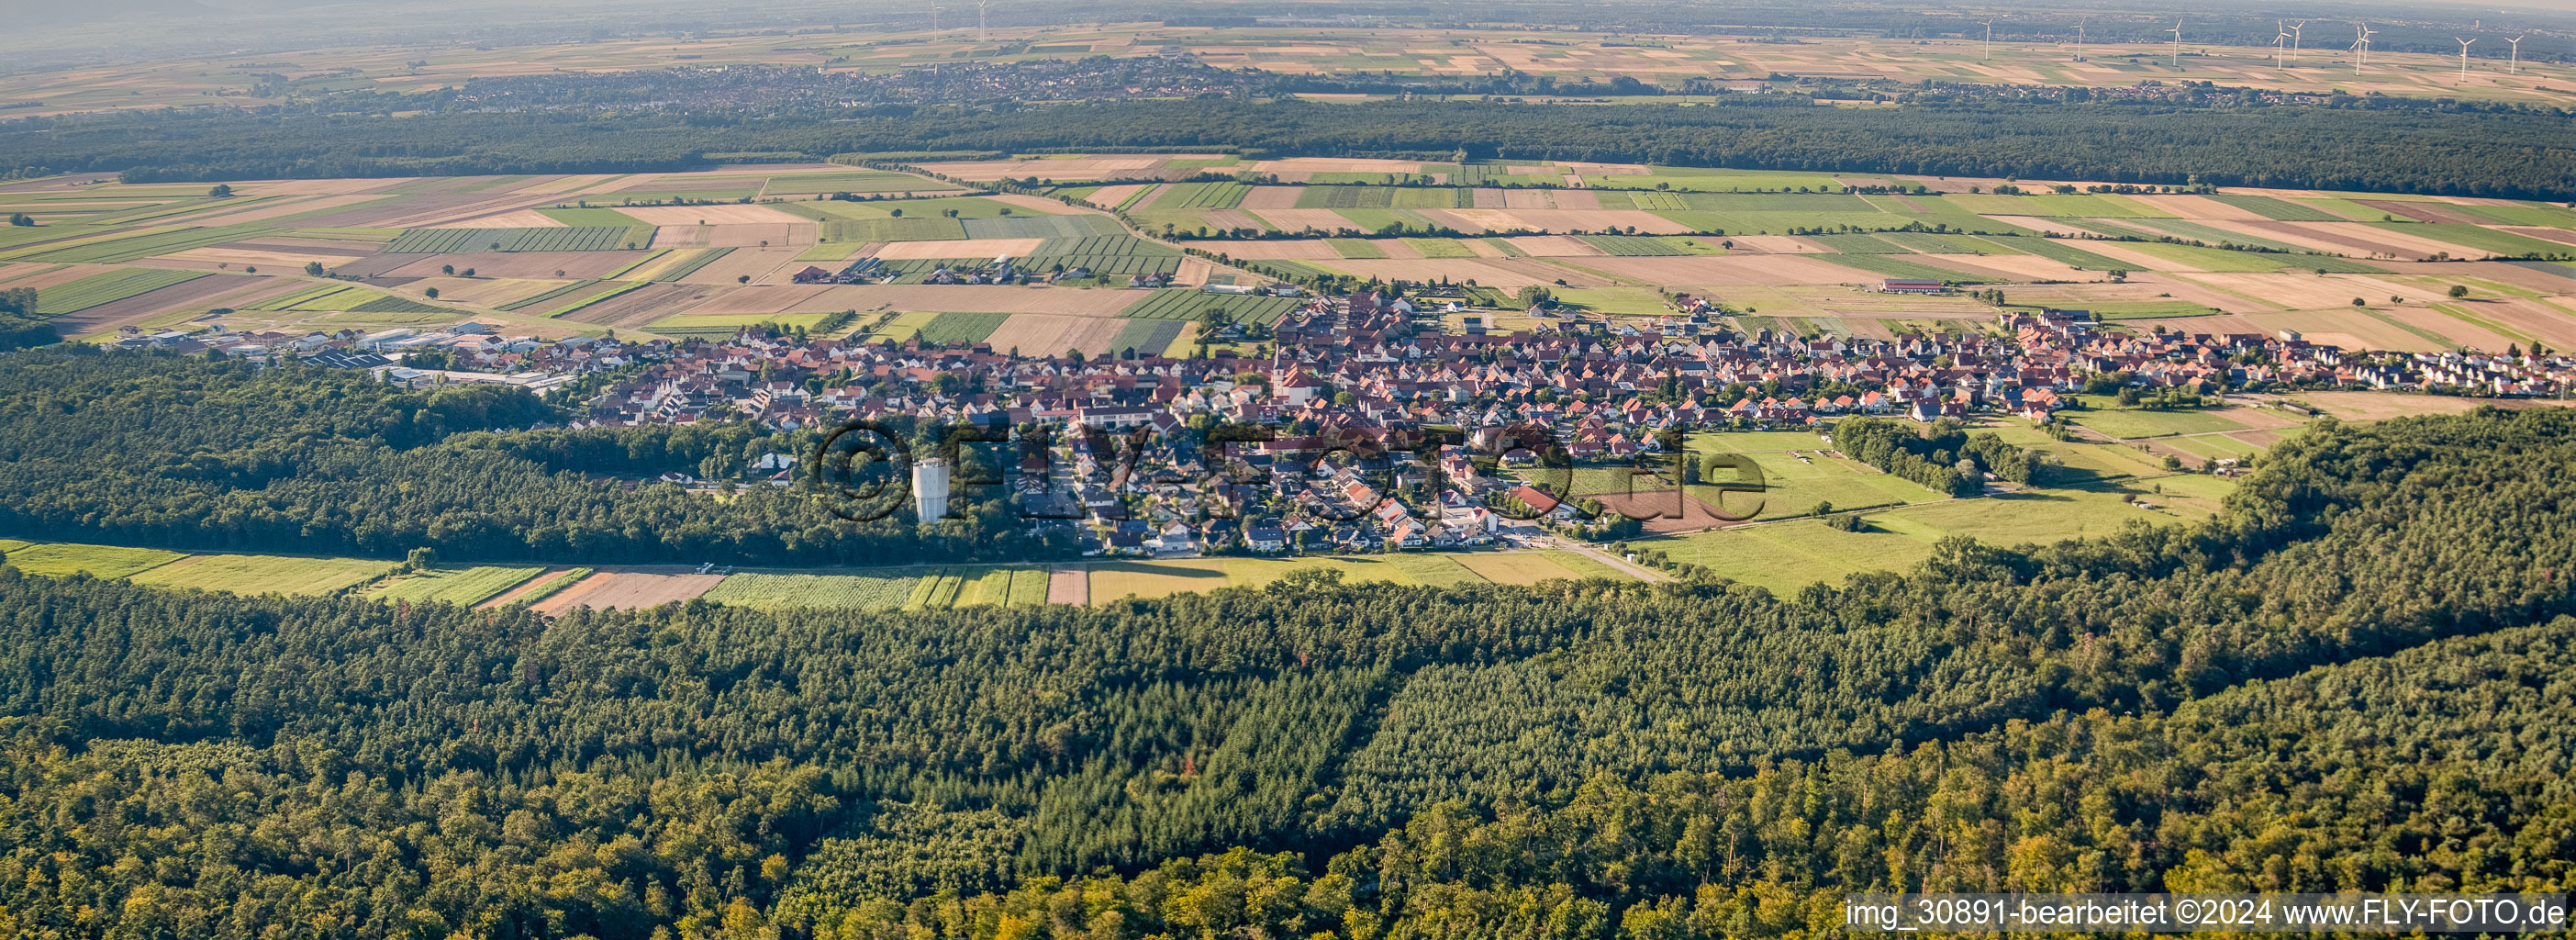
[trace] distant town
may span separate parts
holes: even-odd
[[[1316,462],[1328,443],[1438,428],[1489,436],[1496,428],[1546,428],[1575,466],[1627,466],[1676,448],[1678,430],[1811,430],[1828,449],[1832,421],[1857,415],[1934,422],[2012,419],[2064,432],[2056,419],[2085,393],[2196,404],[2231,391],[2362,389],[2489,397],[2562,397],[2576,382],[2576,359],[2557,351],[2402,353],[2350,350],[2307,341],[2295,332],[2211,334],[2107,328],[2085,310],[2003,310],[1985,330],[1872,338],[1732,330],[1705,297],[1677,296],[1663,318],[1592,319],[1539,307],[1517,312],[1538,325],[1498,334],[1448,301],[1385,289],[1312,299],[1270,327],[1204,324],[1203,339],[1228,344],[1198,358],[1113,350],[1024,354],[973,344],[818,339],[755,326],[724,340],[513,337],[482,323],[367,333],[128,335],[117,344],[376,371],[387,381],[416,385],[497,380],[556,395],[578,413],[573,429],[741,419],[775,432],[822,431],[850,421],[891,419],[1003,429],[1052,428],[1049,452],[1021,458],[1006,481],[1033,527],[1069,530],[1088,555],[1170,556],[1224,544],[1256,552],[1474,546],[1539,537],[1536,525],[1584,534],[1619,518],[1546,481],[1525,449],[1497,465],[1456,446],[1441,449],[1436,470],[1404,452]],[[1191,447],[1163,446],[1215,421],[1270,429],[1276,440],[1231,448],[1265,483],[1231,485]],[[775,454],[731,484],[666,473],[660,482],[696,487],[792,484],[800,455]],[[1102,434],[1143,431],[1154,445],[1114,454],[1099,451]],[[1892,278],[1878,286],[1893,293],[1945,287]],[[946,495],[945,467],[920,487]],[[938,519],[941,500],[922,499],[920,517]]]

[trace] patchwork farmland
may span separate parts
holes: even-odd
[[[893,171],[820,164],[653,175],[239,182],[232,202],[171,186],[14,184],[0,198],[31,205],[70,194],[117,210],[0,231],[0,265],[39,265],[40,310],[83,338],[113,339],[122,326],[203,330],[388,329],[476,319],[552,337],[574,333],[717,337],[759,322],[811,328],[831,312],[902,313],[869,337],[993,343],[1002,348],[1189,354],[1210,306],[1245,324],[1271,324],[1299,301],[1188,290],[1289,280],[1345,288],[1375,280],[1457,285],[1494,328],[1529,329],[1517,292],[1540,287],[1587,317],[1654,318],[1679,294],[1717,299],[1730,325],[1887,336],[1911,324],[1966,323],[1995,313],[1963,292],[1996,288],[2015,305],[2087,309],[2142,330],[2189,320],[2406,351],[2558,342],[2576,289],[2576,212],[2554,203],[2293,190],[2123,191],[2085,180],[2005,182],[1879,174],[1859,177],[1606,163],[1276,159],[1149,155],[1009,161],[1015,180],[1054,179],[1062,199],[978,191]],[[1154,292],[921,283],[932,271],[977,271],[1002,256],[1038,280],[1083,274],[1111,287],[1151,274],[1177,286]],[[878,282],[805,288],[792,280],[809,266],[833,270],[877,258]],[[1943,281],[1963,293],[1900,298],[1871,289],[1890,277]],[[922,168],[959,179],[986,179],[1001,162],[925,160]],[[1083,170],[1180,175],[1105,186],[1078,181]],[[717,205],[672,205],[672,198],[742,192]],[[267,204],[310,208],[227,222]],[[1244,174],[1236,180],[1185,179],[1210,171]]]

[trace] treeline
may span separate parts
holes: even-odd
[[[708,153],[762,151],[844,154],[896,151],[994,151],[1238,150],[1256,157],[1333,156],[1450,159],[1463,148],[1471,159],[1615,161],[1846,174],[1891,173],[2098,180],[2130,184],[2263,186],[2559,199],[2576,192],[2576,132],[2562,115],[2312,107],[2200,108],[2162,103],[1976,102],[1853,110],[1779,96],[1735,96],[1720,104],[1687,107],[1400,101],[1348,104],[1230,100],[1126,101],[1044,106],[695,111],[685,114],[454,113],[400,117],[355,115],[276,117],[229,114],[129,114],[30,119],[0,129],[0,149],[67,171],[117,172],[136,182],[284,177],[449,175],[658,171],[697,167]]]
[[[0,351],[53,343],[59,340],[58,332],[43,318],[36,315],[37,291],[33,288],[0,289]]]
[[[1970,435],[1957,419],[1937,419],[1919,430],[1906,423],[1882,418],[1858,417],[1837,422],[1833,432],[1837,449],[1869,465],[1941,493],[1964,498],[1982,493],[1984,474],[1991,473],[2010,482],[2045,486],[2051,481],[2054,467],[2046,457],[2005,442],[1991,431]]]
[[[995,488],[948,520],[920,526],[907,509],[884,518],[855,522],[834,511],[833,490],[766,485],[770,471],[748,472],[765,455],[807,456],[816,434],[773,436],[744,425],[527,432],[566,417],[524,390],[480,384],[416,391],[381,383],[364,371],[292,366],[262,370],[240,361],[72,348],[19,352],[0,360],[0,530],[19,536],[207,550],[253,550],[397,557],[422,546],[455,560],[826,565],[1037,559],[1060,556],[1067,548],[1028,536]],[[721,500],[671,485],[636,485],[635,480],[672,472],[753,482]]]
[[[23,935],[215,936],[756,937],[1000,937],[1252,936],[1244,926],[1383,940],[1399,927],[1648,940],[1787,930],[1819,893],[1867,886],[2465,890],[2563,878],[2570,836],[2565,642],[2576,553],[2576,411],[2489,410],[2355,428],[2325,422],[2280,445],[2215,520],[2038,548],[1945,542],[1922,567],[1783,596],[1719,582],[1391,588],[1295,574],[1269,587],[1099,605],[870,613],[687,605],[560,617],[335,598],[243,598],[0,573],[0,733],[0,908]],[[163,410],[276,424],[288,438],[443,441],[523,414],[500,392],[443,400],[287,368],[246,384],[192,359],[163,372],[11,362],[79,394],[0,397],[5,413],[53,416],[59,437],[101,436],[96,462],[220,478],[246,464],[239,452],[299,453],[222,422],[155,418]],[[30,462],[110,515],[108,490],[12,423],[0,472]],[[600,459],[493,430],[489,459]],[[630,459],[684,459],[748,444],[719,433]],[[397,407],[337,409],[340,396]]]

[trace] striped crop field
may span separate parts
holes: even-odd
[[[1287,313],[1303,305],[1298,299],[1236,294],[1224,294],[1184,289],[1166,289],[1151,292],[1147,297],[1120,313],[1122,317],[1140,319],[1196,321],[1209,309],[1224,309],[1239,323],[1275,323]]]
[[[386,253],[537,252],[632,250],[648,247],[655,231],[651,226],[571,226],[550,228],[493,229],[411,229],[387,245]]]
[[[39,290],[35,313],[40,316],[62,315],[117,301],[204,276],[208,272],[158,269],[124,269],[90,276],[55,287]]]
[[[420,571],[381,583],[365,592],[365,596],[383,600],[405,600],[417,603],[439,602],[469,607],[499,594],[542,572],[543,566],[515,567],[484,566],[460,569],[435,569]]]

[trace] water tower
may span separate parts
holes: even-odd
[[[921,522],[934,522],[946,517],[950,483],[950,466],[945,460],[933,457],[915,462],[912,471],[912,487],[918,515]]]

